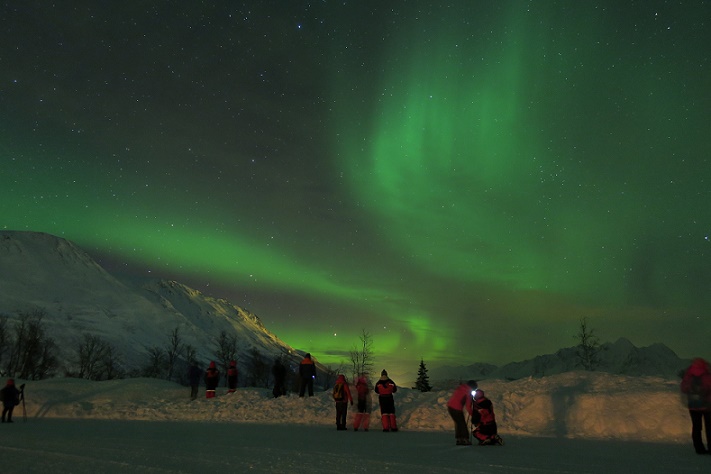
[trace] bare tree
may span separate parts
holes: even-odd
[[[345,371],[345,367],[342,363],[334,368],[331,365],[327,365],[323,373],[323,386],[325,390],[333,386],[335,383],[337,376]]]
[[[372,373],[374,365],[372,344],[372,338],[369,332],[363,329],[359,338],[359,343],[354,346],[350,353],[351,369],[352,371],[351,376],[352,376],[351,380],[355,380],[360,375],[368,376]]]
[[[42,310],[36,310],[31,313],[20,313],[19,318],[15,325],[13,346],[10,350],[10,354],[7,372],[11,375],[19,378],[37,380],[49,376],[57,367],[57,361],[55,356],[56,345],[53,339],[46,336],[42,320],[46,313]]]
[[[77,351],[79,368],[79,377],[91,380],[100,380],[104,372],[102,365],[105,354],[107,350],[107,344],[98,336],[84,333],[82,340]]]
[[[270,368],[266,358],[262,355],[256,347],[252,347],[249,351],[248,365],[247,369],[248,373],[247,385],[255,387],[268,387],[269,385]]]
[[[159,378],[163,372],[165,365],[165,356],[164,351],[159,347],[155,346],[148,349],[148,354],[149,358],[148,363],[143,370],[143,376],[148,377],[155,378]]]
[[[578,363],[587,371],[594,371],[598,366],[600,361],[599,359],[600,345],[598,337],[594,334],[594,330],[589,328],[587,322],[587,318],[583,317],[580,321],[579,331],[575,338],[578,342],[577,351]]]
[[[105,343],[105,349],[102,360],[102,363],[107,380],[111,380],[116,378],[120,378],[124,376],[124,374],[121,368],[122,360],[119,352],[111,343]]]
[[[222,330],[216,342],[215,356],[221,367],[222,372],[226,373],[228,369],[230,361],[236,359],[237,351],[237,339],[236,335],[229,335],[226,331]],[[228,382],[225,376],[225,384]]]
[[[179,356],[182,351],[183,345],[179,332],[179,327],[176,326],[170,336],[169,342],[165,350],[167,370],[167,380],[172,380],[174,369]]]
[[[184,347],[183,345],[184,349],[185,358],[188,364],[196,363],[197,365],[197,351],[195,347],[189,344],[185,344]]]

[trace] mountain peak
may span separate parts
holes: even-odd
[[[165,346],[174,330],[179,329],[183,342],[193,347],[199,360],[214,360],[217,339],[223,332],[236,338],[239,358],[255,350],[268,359],[284,354],[296,354],[295,350],[265,328],[257,316],[225,300],[209,297],[196,290],[173,280],[156,280],[139,287],[121,282],[111,275],[78,246],[68,240],[45,233],[17,231],[0,231],[0,313],[10,316],[10,322],[21,313],[40,309],[44,313],[43,322],[62,351],[59,358],[70,362],[83,334],[97,335],[118,348],[127,364],[136,367],[144,364],[147,352],[152,348]]]

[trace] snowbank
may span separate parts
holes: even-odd
[[[678,391],[678,382],[655,377],[633,377],[600,373],[571,372],[547,377],[509,381],[487,380],[480,384],[494,403],[501,434],[518,436],[688,442],[691,423]],[[274,399],[268,389],[242,388],[230,396],[223,391],[217,398],[210,400],[200,397],[194,401],[189,400],[189,388],[165,381],[153,379],[134,379],[94,382],[77,379],[52,379],[26,383],[26,413],[29,418],[70,418],[116,420],[241,422],[266,424],[281,423],[308,425],[335,425],[335,411],[329,392],[317,392],[314,397],[300,398],[295,394]],[[396,394],[396,406],[399,424],[403,431],[452,431],[452,423],[446,409],[446,403],[453,389],[425,393],[401,387]],[[377,429],[378,410],[375,404],[371,421]],[[15,417],[23,412],[19,406]]]

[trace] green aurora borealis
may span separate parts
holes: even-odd
[[[4,2],[0,64],[0,228],[49,232],[77,242],[116,275],[174,279],[251,310],[285,342],[315,354],[322,362],[338,364],[365,328],[372,334],[378,364],[398,372],[414,371],[422,356],[428,365],[521,360],[573,345],[580,318],[585,316],[603,341],[626,337],[639,346],[661,341],[685,357],[709,354],[711,295],[711,32],[711,4],[704,2],[529,1],[461,2],[293,2],[276,9],[267,1],[177,6],[165,0],[148,8],[135,0],[108,7],[81,0],[65,10],[35,2]]]

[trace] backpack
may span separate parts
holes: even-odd
[[[699,376],[693,376],[691,380],[690,387],[688,394],[688,407],[691,409],[700,409],[705,407],[705,401],[702,383],[702,378]]]
[[[343,383],[338,383],[334,386],[333,391],[333,396],[334,400],[338,401],[342,401],[344,398],[344,390]]]

